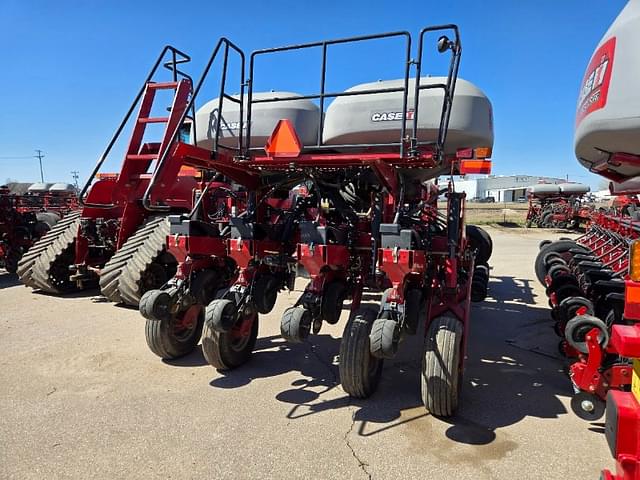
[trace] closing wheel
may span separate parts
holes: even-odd
[[[561,275],[569,275],[571,274],[571,270],[569,268],[566,264],[555,264],[549,268],[547,273],[551,279],[555,279],[557,277]]]
[[[340,281],[334,281],[329,283],[323,292],[321,306],[321,318],[331,324],[335,324],[339,321],[342,311],[344,301],[347,295],[346,285]]]
[[[147,319],[145,327],[145,336],[147,344],[152,352],[164,359],[174,359],[190,353],[194,349],[198,343],[201,335],[203,324],[203,309],[200,305],[195,305],[177,315],[172,315],[157,319]]]
[[[230,331],[235,325],[238,318],[238,309],[234,302],[228,299],[215,299],[206,307],[205,316],[205,322],[215,331],[222,333]]]
[[[369,337],[376,312],[370,309],[362,308],[353,314],[345,326],[341,342],[340,350],[339,372],[343,390],[352,397],[365,398],[371,395],[377,388],[382,372],[383,360],[372,356],[370,352],[370,342]]]
[[[279,288],[279,281],[272,275],[266,274],[264,275],[260,275],[255,281],[252,288],[252,298],[259,313],[264,314],[268,314],[273,308],[276,302]]]
[[[545,244],[547,245],[542,246],[535,259],[535,270],[536,276],[539,282],[544,285],[544,279],[547,272],[547,269],[544,262],[547,254],[551,252],[556,252],[567,261],[571,258],[572,254],[568,251],[573,248],[578,248],[583,249],[585,253],[589,250],[573,241],[567,240],[561,240]]]
[[[597,421],[604,415],[606,408],[606,403],[601,399],[595,395],[585,392],[579,392],[573,396],[570,403],[572,411],[581,419],[589,421]]]
[[[554,292],[555,292],[557,304],[561,303],[565,299],[569,297],[573,297],[582,296],[583,294],[582,290],[578,287],[571,283],[565,283],[557,288]]]
[[[286,309],[282,316],[280,325],[281,335],[288,341],[294,343],[303,343],[308,337],[311,330],[313,319],[310,311],[302,306],[295,307],[291,307]]]
[[[596,317],[589,315],[579,315],[568,321],[565,330],[565,337],[568,343],[574,348],[582,353],[589,353],[586,341],[587,334],[593,329],[598,329],[598,342],[602,348],[606,348],[609,340],[609,333],[606,324],[601,320]]]
[[[202,348],[203,354],[208,363],[218,370],[228,370],[239,367],[248,361],[255,346],[258,332],[259,319],[257,312],[253,311],[250,315],[245,315],[227,332],[221,332],[214,330],[209,318],[205,319],[202,337]]]
[[[388,312],[383,312],[384,317],[376,319],[373,323],[369,337],[370,345],[370,353],[375,357],[383,359],[390,359],[394,357],[397,351],[401,336],[400,324],[395,320],[389,317]]]
[[[404,325],[407,332],[412,335],[416,334],[420,320],[424,317],[426,309],[425,299],[422,290],[415,288],[409,288],[405,294],[405,298]]]
[[[559,307],[567,320],[573,319],[576,315],[594,315],[594,304],[588,299],[581,296],[577,296],[575,297],[568,297],[562,300]]]
[[[143,317],[150,320],[159,320],[171,317],[171,307],[172,305],[171,292],[163,290],[148,290],[141,298],[139,306],[139,310]]]
[[[448,417],[454,413],[457,407],[460,390],[460,383],[462,374],[461,365],[461,352],[463,329],[462,323],[450,314],[445,314],[432,320],[427,333],[424,348],[421,377],[421,389],[423,402],[427,410],[434,416]]]
[[[552,243],[552,241],[547,239],[548,240],[542,240],[539,244],[539,248],[540,250],[544,248],[546,246]]]

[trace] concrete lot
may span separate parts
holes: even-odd
[[[419,392],[420,338],[403,343],[399,358],[386,363],[379,391],[369,400],[350,400],[339,387],[337,356],[343,322],[302,345],[289,346],[278,337],[280,312],[298,295],[283,293],[275,311],[261,319],[260,336],[252,362],[223,376],[205,363],[200,349],[178,361],[164,364],[147,349],[144,338],[144,323],[137,311],[90,300],[94,292],[61,299],[31,292],[3,272],[0,277],[0,478],[166,478],[235,479],[272,478],[391,479],[406,478],[455,479],[596,479],[601,468],[613,466],[600,423],[591,424],[577,418],[569,409],[570,383],[564,371],[565,361],[559,358],[543,289],[534,281],[533,262],[539,240],[565,235],[548,231],[490,230],[495,242],[489,298],[474,308],[461,408],[455,418],[445,421],[429,416],[422,407]]]

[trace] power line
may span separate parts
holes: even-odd
[[[0,156],[0,159],[7,160],[23,159],[27,159],[34,158],[31,156],[18,156],[14,157],[8,156]]]

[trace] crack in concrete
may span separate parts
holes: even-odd
[[[369,480],[372,480],[372,475],[366,468],[370,465],[361,459],[350,442],[349,437],[355,426],[356,421],[355,416],[355,412],[352,412],[352,420],[349,428],[345,434],[343,440],[354,458],[358,463],[358,467],[362,470]],[[335,366],[331,363],[326,362],[318,353],[316,350],[316,345],[310,344],[309,352],[317,361],[325,367],[332,377],[332,382],[336,387],[339,383],[335,370]],[[353,407],[350,397],[348,407]]]
[[[372,480],[372,474],[365,468],[370,465],[363,460],[362,460],[356,452],[354,448],[351,444],[349,440],[349,436],[353,430],[356,422],[355,413],[352,412],[352,421],[350,427],[343,437],[344,442],[351,452],[352,456],[356,459],[359,467],[367,477],[370,480]]]

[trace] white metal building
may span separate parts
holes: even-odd
[[[539,176],[523,175],[501,176],[490,175],[483,177],[461,177],[455,181],[455,190],[459,192],[465,191],[468,199],[483,199],[489,197],[493,197],[496,202],[511,202],[516,201],[521,197],[525,197],[527,187],[539,183],[565,183],[566,179]]]

